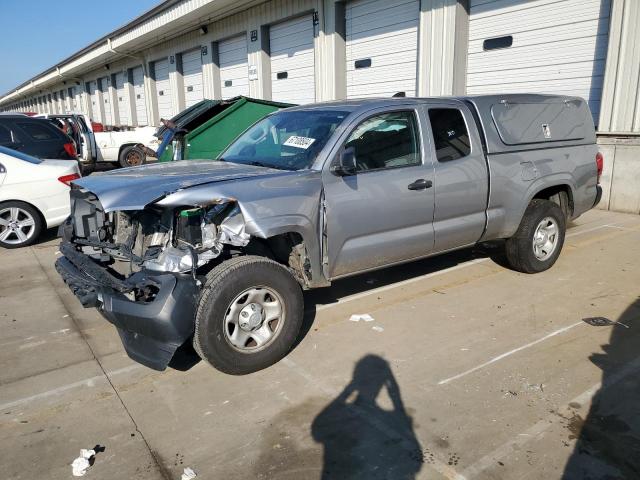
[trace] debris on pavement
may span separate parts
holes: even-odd
[[[380,326],[374,326],[371,328],[375,331],[379,332],[383,332],[384,330],[384,328]]]
[[[374,321],[374,318],[369,314],[353,314],[349,319],[350,321],[357,322],[362,321],[369,322]]]
[[[194,470],[189,467],[185,468],[184,467],[184,471],[181,477],[181,480],[191,480],[195,479],[197,475],[194,471]]]
[[[77,477],[85,475],[87,470],[92,464],[91,460],[96,454],[95,450],[81,449],[80,452],[80,456],[75,459],[71,464],[72,470],[73,475]]]
[[[614,321],[604,317],[588,317],[581,320],[589,325],[598,327],[603,326],[620,325],[628,329],[630,327],[620,322]]]

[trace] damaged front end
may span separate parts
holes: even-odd
[[[97,308],[103,316],[117,327],[126,350],[131,358],[151,368],[164,371],[177,349],[192,338],[197,301],[201,287],[201,275],[230,255],[232,249],[245,247],[250,241],[241,210],[233,199],[223,198],[214,200],[206,205],[189,205],[178,208],[160,208],[152,203],[142,210],[105,212],[96,196],[90,192],[75,188],[71,194],[72,215],[61,227],[63,241],[60,250],[63,256],[56,261],[56,269],[83,305]]]

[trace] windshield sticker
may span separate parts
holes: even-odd
[[[286,146],[294,147],[303,149],[307,149],[314,143],[316,139],[307,137],[295,136],[291,136],[285,141],[283,145]]]

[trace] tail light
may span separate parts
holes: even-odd
[[[74,159],[77,157],[77,153],[76,148],[74,143],[70,142],[63,145],[64,149],[70,157]]]
[[[75,173],[73,174],[65,175],[58,178],[58,180],[68,186],[71,186],[71,182],[72,182],[81,178],[80,174]]]
[[[91,122],[91,125],[93,132],[104,132],[104,128],[103,124],[96,122]]]
[[[602,175],[604,166],[604,158],[601,152],[598,152],[596,155],[597,176],[597,180],[598,184],[600,183],[600,179]]]

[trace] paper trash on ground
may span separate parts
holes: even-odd
[[[368,322],[374,321],[374,318],[369,314],[352,314],[349,320],[355,322],[363,321]]]
[[[379,332],[383,332],[384,330],[384,328],[380,326],[374,326],[371,328],[375,331]]]
[[[187,467],[188,468],[184,468],[184,472],[181,477],[181,480],[191,480],[195,479],[197,475],[196,474],[191,468]]]
[[[87,470],[90,466],[90,459],[96,454],[95,450],[80,449],[80,456],[75,459],[72,463],[72,471],[73,475],[78,477],[85,475]]]

